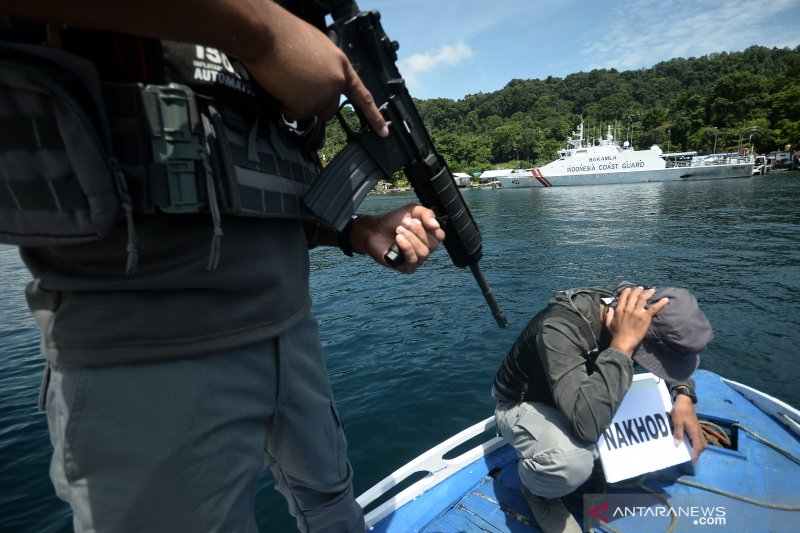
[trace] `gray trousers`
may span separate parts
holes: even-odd
[[[342,425],[337,414],[313,316],[309,313],[299,324],[280,337],[202,357],[153,364],[98,368],[60,368],[53,364],[50,383],[46,391],[47,414],[53,448],[51,478],[59,497],[71,505],[76,532],[258,532],[253,513],[257,486],[266,462],[276,478],[276,488],[284,495],[301,531],[364,532],[363,512],[354,499],[351,472]]]
[[[515,448],[519,457],[518,469],[521,483],[533,494],[549,499],[564,496],[574,491],[590,477],[595,459],[599,456],[594,444],[589,444],[576,439],[571,434],[567,419],[557,408],[544,403],[518,402],[497,402],[495,417],[499,434]]]

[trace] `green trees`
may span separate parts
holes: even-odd
[[[631,140],[638,149],[658,144],[673,151],[692,149],[703,153],[736,149],[741,130],[753,126],[759,127],[752,135],[752,142],[759,154],[781,148],[790,143],[794,149],[800,148],[800,47],[779,49],[754,46],[742,52],[713,54],[697,58],[675,59],[660,63],[648,69],[620,72],[613,69],[600,69],[541,80],[512,79],[503,89],[492,93],[471,95],[457,101],[446,99],[418,100],[417,105],[438,149],[446,158],[453,171],[473,173],[488,169],[543,164],[555,158],[573,129],[583,119],[588,137],[604,137],[607,124],[614,125],[618,141]],[[330,126],[323,154],[327,161],[344,146],[346,138],[334,121]]]
[[[710,110],[710,120],[713,125],[720,126],[728,124],[739,124],[765,115],[769,97],[769,82],[765,76],[744,71],[725,75],[719,78],[714,85],[709,98]]]

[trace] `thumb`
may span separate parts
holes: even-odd
[[[674,428],[674,436],[675,446],[679,446],[683,440],[684,434],[684,428],[682,424],[676,424]]]
[[[607,328],[610,328],[614,315],[614,308],[610,307],[607,307],[604,319],[604,323]]]

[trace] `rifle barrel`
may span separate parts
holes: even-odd
[[[499,305],[480,268],[477,261],[475,261],[469,264],[471,270],[496,321],[499,327],[503,328],[507,327],[508,323],[506,315]]]

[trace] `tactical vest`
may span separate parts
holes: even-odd
[[[309,131],[300,133],[278,120],[267,94],[255,94],[256,109],[248,109],[198,94],[186,85],[171,83],[160,84],[101,82],[93,63],[77,55],[49,47],[0,40],[0,243],[28,246],[55,246],[103,239],[122,218],[128,229],[128,273],[136,269],[137,250],[134,213],[210,213],[215,229],[209,268],[216,266],[222,229],[221,214],[276,218],[311,218],[303,206],[303,196],[321,172],[315,151],[321,141],[321,124]],[[216,83],[237,83],[220,69]]]

